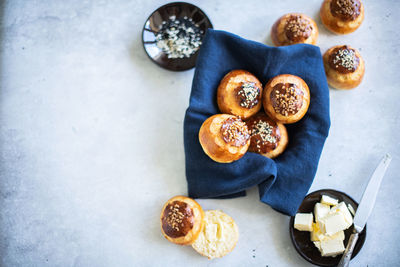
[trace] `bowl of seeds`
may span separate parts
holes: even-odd
[[[174,71],[182,71],[190,69],[194,67],[196,62],[197,56],[204,36],[207,29],[213,27],[207,15],[198,7],[188,3],[182,2],[174,2],[162,6],[153,12],[145,22],[142,33],[142,40],[144,49],[151,60],[161,67]]]

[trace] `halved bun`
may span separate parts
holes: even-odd
[[[200,234],[197,239],[192,245],[195,250],[202,255],[207,257],[210,259],[222,257],[224,256],[233,250],[239,238],[239,231],[237,226],[235,222],[231,217],[219,210],[210,210],[205,212],[205,216],[204,218],[205,224],[203,230]]]

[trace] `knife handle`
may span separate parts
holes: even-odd
[[[349,265],[353,251],[359,237],[359,233],[354,230],[353,234],[350,237],[347,246],[343,255],[338,265],[338,267],[345,267],[349,266]]]

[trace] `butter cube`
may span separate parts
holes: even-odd
[[[335,234],[340,231],[347,229],[349,227],[348,224],[345,219],[343,214],[340,212],[333,212],[324,217],[321,222],[322,222],[323,227],[322,232],[326,234],[331,236]]]
[[[312,231],[313,215],[312,213],[297,213],[295,217],[294,224],[294,228],[300,231]]]
[[[316,222],[320,222],[322,218],[326,216],[330,211],[330,206],[325,204],[320,203],[316,203],[316,205],[314,207],[314,214]]]
[[[321,199],[321,203],[324,204],[333,206],[338,204],[338,200],[333,198],[326,195],[322,195]]]
[[[335,239],[343,241],[345,237],[344,232],[345,231],[340,231],[330,236],[321,232],[320,225],[317,223],[313,223],[313,230],[311,233],[311,241],[323,241]]]
[[[325,234],[326,233],[325,228],[324,221],[323,220],[319,220],[321,221],[317,222],[319,228],[322,234]]]
[[[334,212],[338,213],[342,213],[347,224],[347,228],[346,229],[350,227],[353,223],[353,219],[351,214],[348,209],[345,203],[344,202],[340,202],[337,206],[335,206],[331,209],[330,213],[334,213]]]
[[[204,227],[205,227],[205,232],[206,240],[216,240],[217,236],[217,230],[218,226],[216,224],[210,223],[206,223]]]
[[[342,231],[344,230],[340,231],[330,236],[328,235],[324,235],[324,236],[323,240],[320,241],[332,240],[334,239],[344,241],[345,237],[344,231]]]
[[[321,250],[321,242],[317,241],[315,241],[313,242],[316,247],[317,247],[320,252]]]
[[[335,239],[331,240],[323,241],[320,242],[321,249],[320,250],[322,256],[331,256],[333,257],[343,253],[345,249],[343,242],[343,241]]]
[[[321,230],[320,227],[319,223],[313,223],[313,231],[311,233],[311,241],[321,241],[324,237],[324,235]]]

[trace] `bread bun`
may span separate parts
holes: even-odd
[[[357,50],[347,45],[339,45],[331,48],[327,50],[323,56],[324,65],[325,71],[327,78],[328,83],[331,87],[339,89],[351,89],[357,87],[361,82],[363,78],[365,70],[364,61],[361,56]]]
[[[310,94],[308,86],[302,78],[293,75],[287,74],[282,74],[271,79],[264,88],[263,97],[263,104],[266,114],[275,121],[286,124],[298,122],[305,115],[308,109],[310,101]]]
[[[237,225],[231,217],[219,210],[210,210],[205,212],[205,216],[204,218],[205,224],[203,229],[199,236],[196,240],[192,245],[195,250],[202,255],[207,257],[210,259],[222,257],[224,256],[233,250],[239,238],[239,231]]]
[[[282,123],[276,122],[271,119],[263,112],[257,114],[249,119],[246,123],[251,133],[250,144],[249,151],[253,152],[258,153],[269,158],[275,158],[283,152],[287,146],[288,142],[288,134],[285,127]]]
[[[217,92],[217,103],[219,108],[222,113],[230,114],[238,116],[243,119],[245,119],[257,113],[261,108],[262,83],[252,74],[244,70],[233,70],[224,76],[219,85]]]
[[[303,43],[311,44],[315,45],[317,41],[318,35],[318,28],[314,20],[307,16],[303,14],[295,13],[289,13],[279,18],[274,24],[271,31],[271,38],[275,46],[282,46]]]
[[[325,0],[322,4],[320,11],[320,15],[322,23],[331,31],[338,34],[347,34],[352,32],[356,30],[362,24],[364,17],[364,6],[361,0]]]
[[[246,124],[239,118],[235,116],[227,114],[217,114],[208,118],[202,125],[199,132],[199,141],[205,153],[213,160],[220,163],[229,163],[239,159],[246,153],[250,143],[250,134]]]
[[[167,240],[173,243],[181,245],[187,245],[191,244],[196,240],[203,228],[204,224],[204,213],[200,205],[193,199],[183,196],[175,196],[166,202],[162,209],[160,218],[161,224],[161,229],[162,233]]]

